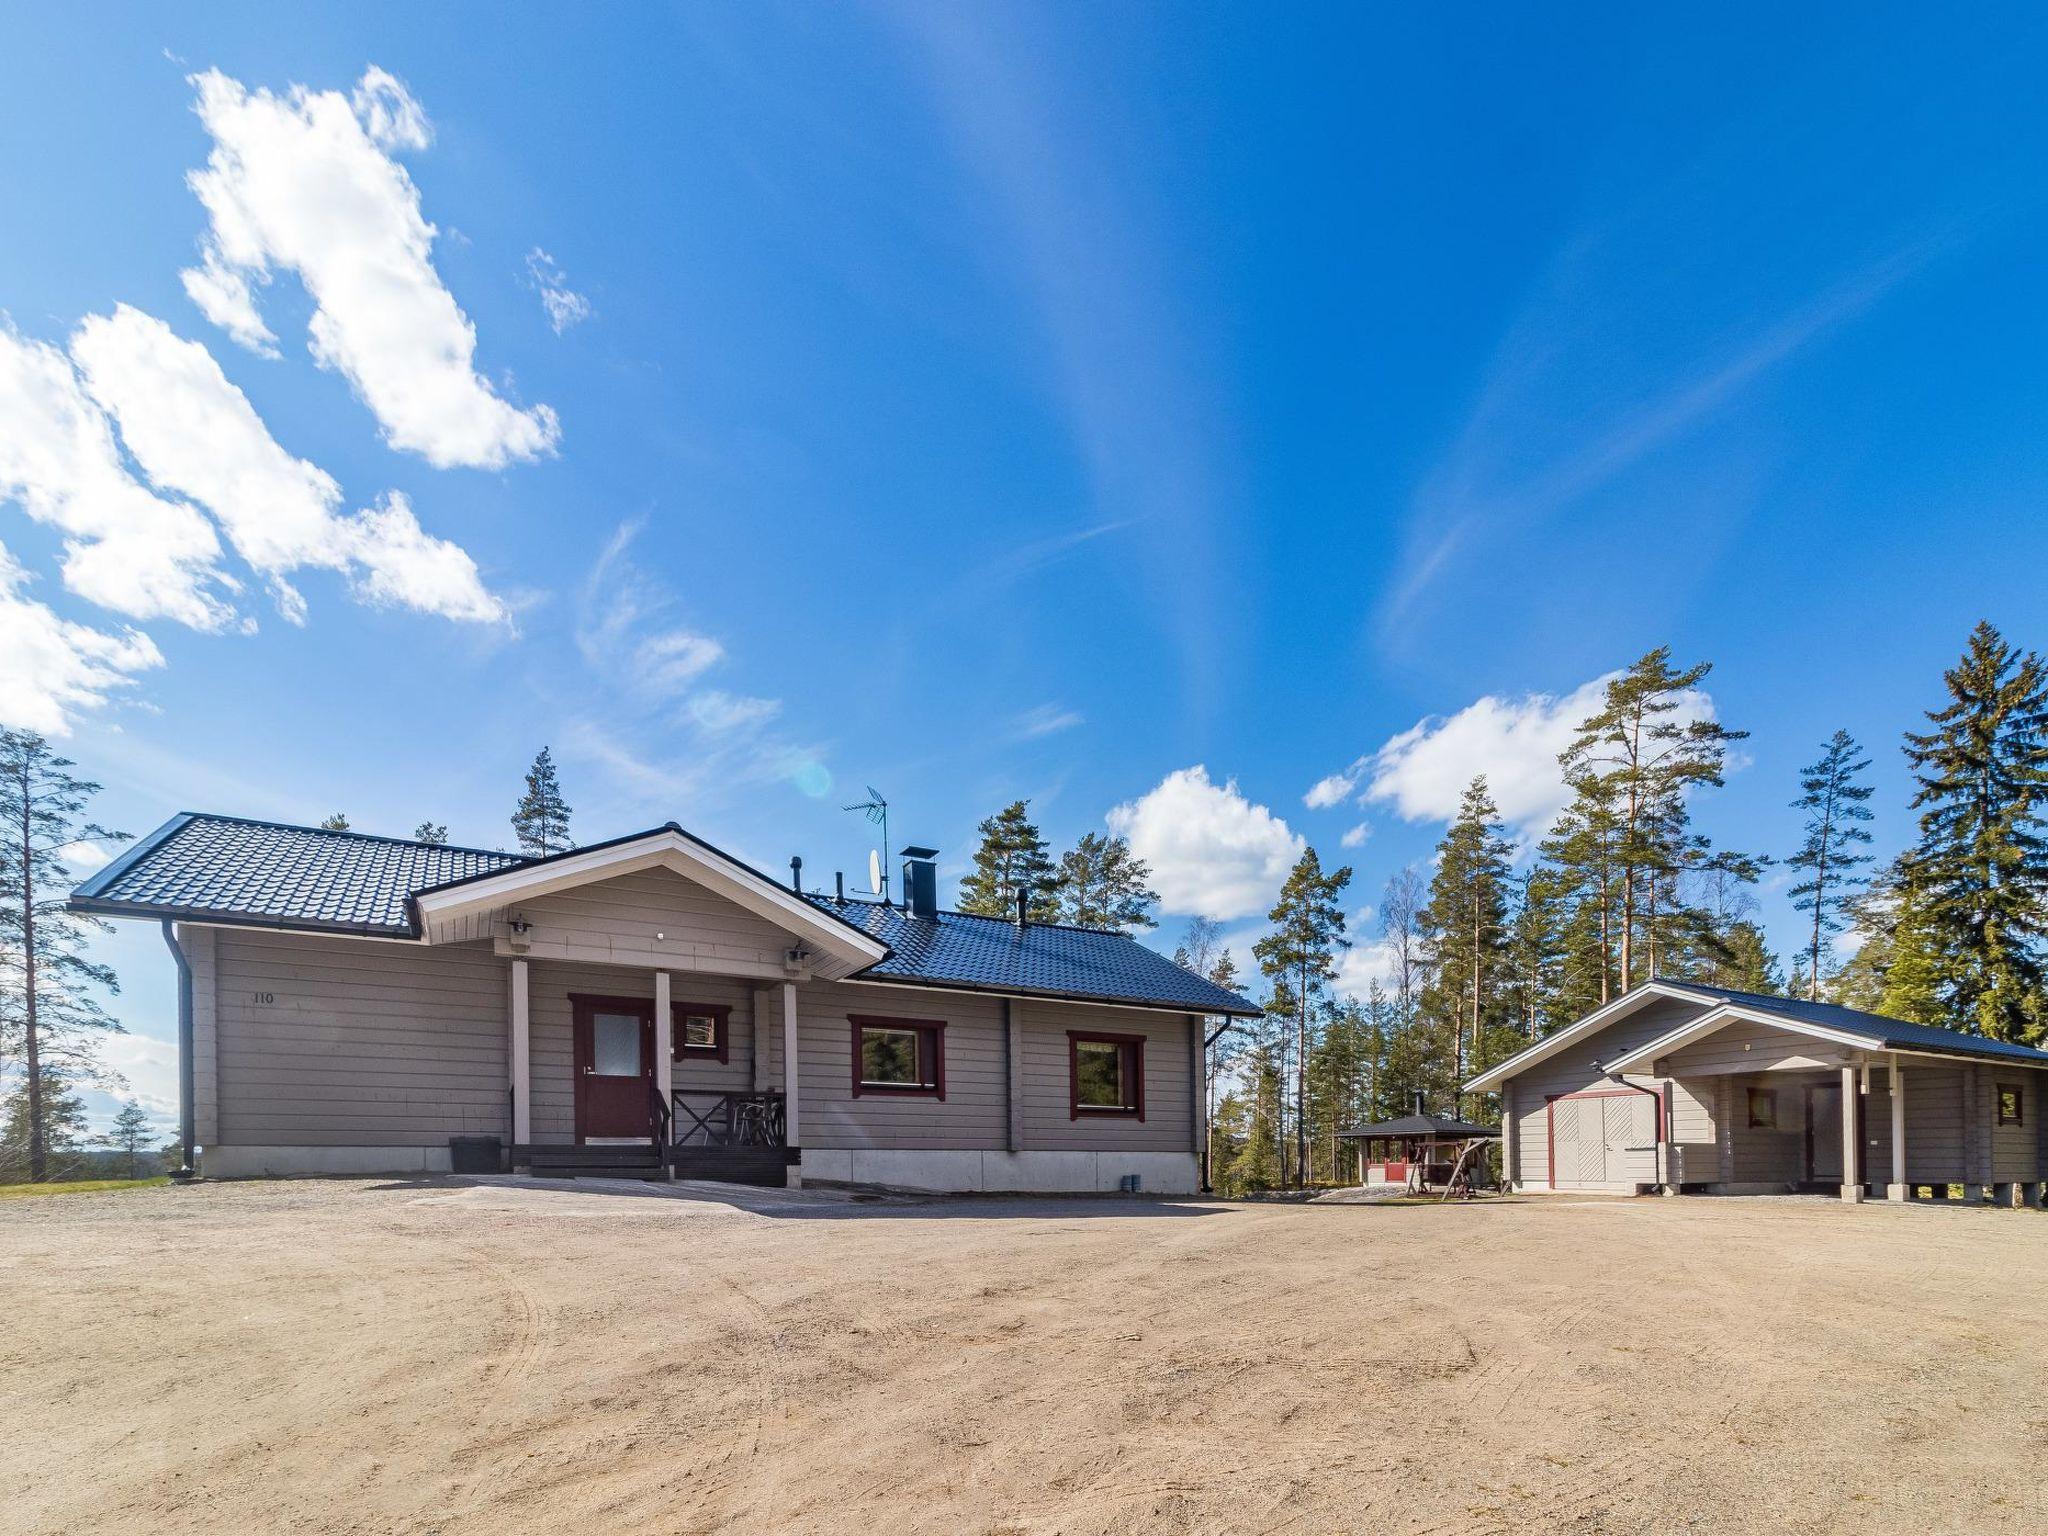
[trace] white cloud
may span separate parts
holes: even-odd
[[[132,1032],[105,1035],[98,1044],[102,1059],[125,1079],[126,1088],[116,1097],[135,1100],[162,1125],[175,1127],[178,1110],[178,1059],[176,1043]]]
[[[430,134],[425,114],[393,76],[372,67],[351,97],[296,86],[283,96],[247,88],[215,70],[191,77],[198,93],[196,111],[215,142],[206,166],[187,178],[211,218],[199,268],[185,273],[186,290],[207,316],[241,343],[264,351],[270,343],[249,284],[267,282],[274,269],[296,271],[316,305],[308,339],[316,361],[344,375],[379,421],[392,447],[420,454],[436,466],[495,467],[552,453],[560,437],[557,417],[545,404],[522,410],[502,399],[474,369],[475,331],[429,259],[436,230],[421,214],[417,187],[388,151],[423,148]]]
[[[1034,707],[1017,716],[1013,723],[1013,734],[1017,739],[1028,740],[1059,733],[1079,726],[1084,723],[1084,715],[1054,703],[1045,703]]]
[[[57,856],[72,879],[79,879],[104,865],[112,858],[114,850],[118,845],[89,840],[82,840],[65,844],[57,850]]]
[[[1369,910],[1353,916],[1350,927],[1353,944],[1338,955],[1333,989],[1342,996],[1363,1000],[1374,982],[1390,995],[1394,990],[1398,964],[1394,947],[1384,939],[1363,939],[1364,926],[1370,915]]]
[[[1484,774],[1502,819],[1526,841],[1543,835],[1569,800],[1557,759],[1575,737],[1579,725],[1602,706],[1606,684],[1615,673],[1593,679],[1565,695],[1534,693],[1511,697],[1485,696],[1451,716],[1426,718],[1343,770],[1320,781],[1306,798],[1311,805],[1328,807],[1355,793],[1358,804],[1389,803],[1404,820],[1419,822],[1447,822],[1455,817],[1463,790],[1475,776]],[[1677,719],[1711,718],[1714,706],[1707,694],[1694,692],[1681,706]]]
[[[1227,921],[1265,912],[1306,843],[1266,807],[1247,801],[1233,779],[1220,786],[1210,782],[1205,765],[1171,771],[1157,786],[1137,800],[1114,807],[1106,818],[1112,830],[1128,839],[1134,853],[1150,865],[1163,912],[1175,914],[1200,914]]]
[[[270,580],[282,612],[294,622],[304,622],[305,601],[284,577],[295,568],[314,567],[352,573],[358,596],[460,620],[494,623],[507,617],[504,606],[484,589],[473,559],[457,546],[424,533],[405,498],[393,492],[382,504],[351,517],[337,516],[342,490],[329,474],[279,446],[242,391],[230,383],[205,347],[178,337],[162,321],[123,304],[110,316],[88,316],[72,339],[71,353],[93,398],[117,421],[124,445],[153,485],[203,504],[214,513],[239,555]]]
[[[723,733],[763,724],[780,713],[782,706],[780,700],[731,694],[719,689],[709,689],[696,694],[688,702],[686,707],[693,721],[706,730]]]
[[[592,309],[588,299],[567,286],[566,276],[551,254],[536,246],[527,257],[528,278],[540,296],[552,328],[558,336],[590,317]]]
[[[28,574],[0,546],[0,669],[0,723],[55,737],[67,736],[74,714],[104,706],[113,690],[129,685],[136,673],[162,665],[163,658],[149,637],[133,629],[117,636],[64,620],[46,606],[21,595]]]
[[[1344,848],[1356,848],[1361,846],[1369,839],[1372,829],[1369,823],[1358,823],[1346,831],[1339,840]]]
[[[216,566],[220,548],[213,527],[196,508],[152,494],[126,468],[107,419],[88,397],[70,361],[53,346],[24,338],[0,321],[0,501],[16,500],[33,519],[59,529],[64,534],[63,578],[68,589],[105,608],[139,619],[169,618],[203,630],[221,629],[233,618],[233,609],[213,589],[234,584]]]

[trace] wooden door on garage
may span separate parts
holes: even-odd
[[[1549,1105],[1551,1185],[1554,1189],[1623,1190],[1654,1176],[1645,1170],[1654,1163],[1657,1100],[1649,1094],[1630,1090],[1598,1090],[1554,1098]]]

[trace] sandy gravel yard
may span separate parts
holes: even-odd
[[[1525,1201],[1470,1207],[1020,1201],[879,1203],[775,1192],[439,1180],[273,1182],[13,1201],[0,1211],[0,1399],[11,1434],[0,1467],[0,1531],[91,1532],[936,1532],[2041,1531],[2048,1514],[2048,1219],[2032,1213],[1755,1200]]]

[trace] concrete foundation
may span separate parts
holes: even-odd
[[[383,1175],[448,1173],[451,1167],[450,1152],[445,1144],[435,1147],[290,1146],[207,1146],[200,1149],[199,1168],[203,1177],[221,1179],[321,1175]]]
[[[802,1176],[809,1181],[948,1193],[1013,1192],[1052,1193],[1115,1193],[1124,1177],[1137,1175],[1143,1194],[1194,1194],[1199,1188],[1199,1163],[1193,1153],[1053,1151],[808,1149],[803,1152]]]

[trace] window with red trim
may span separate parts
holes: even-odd
[[[1144,1118],[1143,1056],[1145,1037],[1140,1035],[1069,1031],[1070,1119],[1106,1117]]]
[[[1996,1088],[1996,1109],[1997,1125],[2023,1125],[2023,1089],[2017,1084],[1998,1084]]]
[[[852,1091],[854,1096],[875,1095],[919,1096],[945,1099],[943,1021],[872,1016],[851,1016]]]
[[[729,1024],[731,1009],[730,1005],[676,1002],[672,1006],[672,1056],[674,1060],[696,1059],[715,1060],[723,1064],[729,1060]]]

